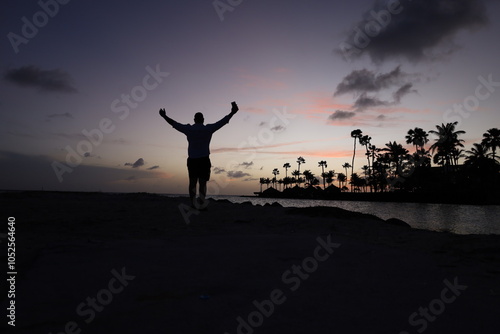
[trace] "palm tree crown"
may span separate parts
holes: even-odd
[[[458,147],[463,147],[463,140],[458,138],[458,136],[465,133],[465,131],[459,130],[455,131],[456,126],[458,122],[436,125],[436,129],[428,132],[437,136],[435,141],[430,148],[433,152],[435,152],[445,166],[449,166],[456,162],[457,158],[457,153],[460,154],[460,151],[457,150]],[[434,158],[436,162],[436,155]]]
[[[496,160],[496,150],[500,145],[500,129],[496,128],[492,128],[488,130],[483,135],[482,145],[483,143],[487,149],[491,149],[492,151],[493,160]]]
[[[413,128],[415,129],[410,129],[407,133],[406,137],[406,142],[407,144],[411,144],[415,146],[415,147],[417,151],[420,146],[420,149],[423,149],[425,144],[429,141],[428,137],[428,133],[422,129],[418,127]]]

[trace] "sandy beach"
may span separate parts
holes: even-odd
[[[8,324],[9,318],[2,315],[2,332],[15,333],[358,333],[495,333],[500,327],[497,319],[500,312],[500,235],[461,235],[412,229],[402,223],[387,222],[374,216],[332,208],[284,208],[278,205],[254,206],[249,203],[233,204],[227,201],[209,201],[205,211],[188,211],[186,198],[173,198],[144,193],[128,194],[43,192],[13,192],[0,194],[0,201],[4,218],[0,233],[7,234],[7,217],[15,217],[16,235],[15,327]],[[6,239],[2,237],[2,263],[7,264]],[[2,292],[2,311],[7,314],[9,301]],[[9,288],[4,278],[1,289]]]

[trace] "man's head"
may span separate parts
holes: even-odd
[[[201,112],[197,112],[194,117],[194,122],[197,124],[203,124],[204,122],[204,117],[202,113]]]

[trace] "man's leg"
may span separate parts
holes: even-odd
[[[211,163],[209,158],[207,157],[204,161],[200,175],[199,182],[199,191],[201,202],[201,209],[205,209],[208,204],[206,200],[207,187],[207,183],[210,178]]]
[[[195,177],[190,176],[189,179],[189,194],[191,202],[192,205],[196,207],[195,203],[196,197],[196,192],[197,178]],[[200,183],[200,187],[201,189],[201,185]]]
[[[207,181],[202,179],[199,179],[199,191],[201,202],[201,207],[204,208],[206,207],[205,198],[206,200],[207,186]]]

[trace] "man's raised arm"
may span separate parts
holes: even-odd
[[[169,124],[173,126],[175,122],[175,121],[166,115],[165,109],[160,109],[159,112],[160,116],[166,120]]]
[[[213,132],[217,131],[219,129],[229,122],[233,115],[236,114],[239,109],[236,103],[232,101],[231,106],[232,104],[231,112],[227,115],[217,122],[206,126],[210,126]]]
[[[239,109],[236,103],[236,102],[233,101],[231,104],[232,108],[231,109],[231,114],[230,112],[231,118],[235,113],[236,115],[236,113]]]

